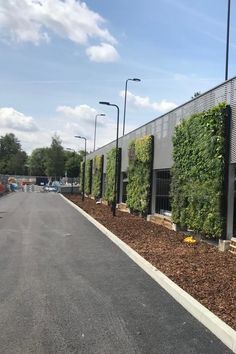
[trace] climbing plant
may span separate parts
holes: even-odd
[[[84,161],[82,161],[80,167],[80,172],[81,170],[80,177],[80,184],[81,192],[83,191],[84,185],[84,171],[85,165]]]
[[[153,156],[153,135],[148,135],[136,140],[132,141],[129,147],[129,158],[128,175],[127,198],[127,205],[131,210],[140,212],[142,214],[146,214],[149,212],[151,199],[152,172]]]
[[[85,192],[88,196],[89,195],[91,194],[92,182],[92,160],[88,160],[86,161],[85,172]]]
[[[96,198],[100,198],[102,194],[102,186],[103,168],[103,155],[96,155],[93,160],[93,169],[94,167],[93,176],[92,195]]]
[[[116,153],[116,148],[114,148],[109,151],[107,155],[106,172],[106,183],[105,198],[110,204],[113,200],[114,196],[115,173],[115,169]],[[121,150],[119,147],[118,152],[118,178],[117,185],[119,186],[120,167],[121,159]]]
[[[224,178],[227,165],[226,161],[227,157],[227,148],[226,129],[228,122],[229,110],[226,104],[221,104],[212,109],[202,113],[196,114],[185,120],[176,127],[173,139],[173,156],[174,164],[172,170],[171,192],[172,208],[172,217],[174,222],[182,226],[187,227],[201,233],[207,237],[220,238],[223,233],[225,221],[222,208],[222,201],[224,197]]]

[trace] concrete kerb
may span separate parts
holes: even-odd
[[[148,262],[129,246],[121,240],[110,231],[79,207],[62,195],[61,196],[62,198],[78,211],[92,223],[125,253],[139,266],[163,288],[179,303],[200,322],[213,333],[230,349],[236,354],[236,332],[229,326],[210,311],[177,285],[155,267]]]

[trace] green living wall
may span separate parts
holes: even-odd
[[[146,214],[150,212],[151,193],[152,179],[153,157],[153,136],[149,135],[135,140],[130,144],[129,149],[128,185],[127,188],[127,205],[132,211],[139,212],[143,214]]]
[[[84,170],[85,164],[82,160],[80,167],[80,180],[81,192],[83,191],[84,183]]]
[[[116,148],[114,148],[109,151],[107,155],[106,172],[106,183],[105,194],[105,198],[110,204],[113,200],[114,196],[115,173],[115,168],[116,152]],[[119,183],[120,177],[119,179],[120,174],[121,154],[121,150],[119,147],[118,152],[118,179],[117,184],[119,187]],[[118,190],[117,193],[118,195]]]
[[[92,184],[92,160],[88,160],[86,161],[85,172],[85,192],[88,196],[89,195],[91,194]]]
[[[207,237],[218,238],[223,236],[225,226],[224,201],[224,192],[225,174],[227,170],[228,142],[227,135],[229,120],[229,108],[225,104],[221,104],[208,111],[194,115],[182,122],[176,127],[175,134],[173,138],[173,156],[174,164],[172,170],[171,195],[172,203],[172,215],[173,221],[183,227],[187,227]]]
[[[92,189],[92,195],[96,198],[101,198],[102,194],[102,187],[103,169],[103,155],[96,155],[93,160],[93,169],[94,167],[93,175],[92,184],[93,182]]]

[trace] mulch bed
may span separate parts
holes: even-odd
[[[219,252],[218,248],[205,242],[201,242],[191,245],[183,243],[184,235],[181,233],[169,230],[161,226],[146,221],[145,219],[123,212],[117,210],[116,217],[113,217],[110,208],[102,204],[96,204],[94,200],[87,198],[82,202],[81,197],[77,195],[64,195],[67,197],[111,231],[172,280],[235,330],[236,330],[236,257],[229,252]]]

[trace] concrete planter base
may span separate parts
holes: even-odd
[[[223,240],[219,239],[219,242],[218,247],[219,251],[225,252],[225,251],[229,250],[231,241],[229,240]]]

